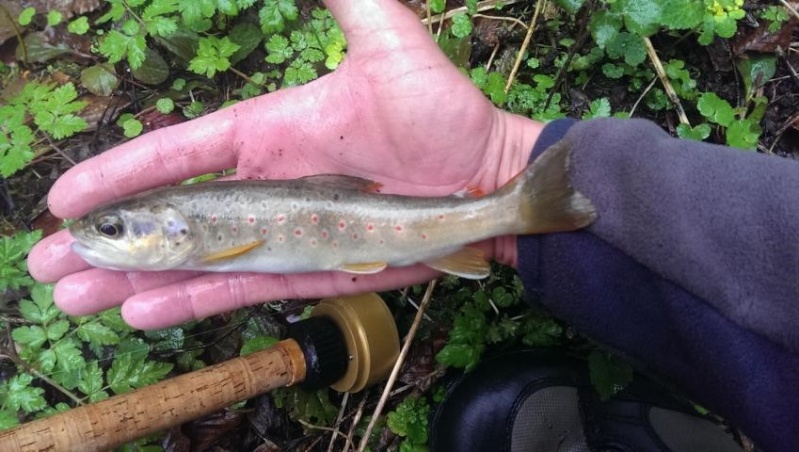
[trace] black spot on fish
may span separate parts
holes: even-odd
[[[181,235],[186,235],[188,233],[187,229],[183,228],[179,231]]]
[[[351,279],[351,280],[353,283],[357,282],[357,277],[353,276]]]
[[[223,240],[223,235],[221,234],[219,234],[217,238],[219,242],[222,242]]]
[[[333,196],[333,200],[338,201],[340,197],[341,196],[337,193],[334,193]]]
[[[344,137],[342,134],[340,137],[340,140],[343,140],[344,138]]]

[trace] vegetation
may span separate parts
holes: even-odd
[[[70,159],[86,158],[75,149],[100,132],[93,111],[103,111],[105,147],[145,132],[161,121],[190,119],[257,95],[308,82],[336,68],[347,53],[344,35],[327,10],[309,0],[107,0],[98,8],[76,17],[72,10],[48,11],[38,4],[7,15],[15,19],[11,36],[17,42],[14,64],[0,64],[0,174],[10,185],[9,198],[37,189],[36,198],[44,196],[43,174],[60,173]],[[467,0],[456,5],[444,0],[429,0],[430,12],[419,10],[420,18],[456,10],[449,20],[428,20],[441,48],[498,107],[542,121],[570,116],[583,118],[645,116],[668,126],[680,137],[728,144],[743,149],[787,153],[778,143],[790,126],[779,122],[780,115],[791,116],[772,101],[780,87],[765,88],[780,70],[778,51],[765,46],[749,52],[751,33],[790,44],[790,12],[783,6],[738,0],[556,0],[549,4],[508,2],[504,7]],[[0,429],[128,391],[210,363],[268,346],[280,335],[278,326],[300,315],[295,303],[288,301],[152,333],[135,332],[123,323],[117,309],[75,319],[62,313],[53,305],[52,287],[33,283],[23,259],[42,233],[24,230],[33,213],[29,208],[4,219],[5,234],[0,240],[0,289],[8,306],[2,321],[12,341],[5,341],[0,352],[6,359],[0,381]],[[380,419],[386,433],[369,437],[375,451],[393,444],[403,450],[425,450],[427,415],[435,401],[435,380],[446,368],[473,369],[487,352],[521,346],[562,346],[589,358],[594,383],[603,398],[612,395],[632,379],[632,369],[557,321],[523,303],[521,282],[511,272],[498,267],[490,279],[475,283],[444,277],[417,340],[426,345],[403,371],[408,389],[391,399],[389,412]],[[278,431],[265,428],[258,435],[309,445],[328,432],[315,427],[337,425],[339,395],[288,388],[271,395],[288,427]],[[423,290],[416,287],[386,295],[402,327],[415,312],[409,301]],[[715,47],[734,46],[737,52],[724,55],[731,69],[716,71],[707,56]],[[160,450],[159,438],[144,438],[127,450]],[[747,13],[763,25],[754,31],[741,27]],[[120,114],[111,96],[127,97]],[[522,45],[528,28],[535,28],[531,45]],[[370,416],[351,428],[357,437]],[[373,405],[375,393],[358,396]],[[218,434],[216,441],[239,441]],[[241,415],[243,403],[230,410]]]

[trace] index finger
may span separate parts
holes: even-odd
[[[235,106],[208,115],[198,119],[154,131],[120,145],[72,168],[62,175],[53,186],[48,197],[49,208],[54,215],[61,218],[73,218],[84,214],[96,206],[120,197],[158,186],[174,183],[197,175],[233,167],[236,163],[236,152],[231,148],[233,143],[235,111]]]

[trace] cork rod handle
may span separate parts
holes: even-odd
[[[238,401],[245,400],[273,389],[298,383],[305,379],[305,358],[300,346],[292,339],[287,339],[267,349],[164,381],[129,393],[116,396],[101,402],[85,405],[57,415],[27,423],[8,431],[0,432],[0,444],[3,450],[32,451],[105,450],[219,410]]]

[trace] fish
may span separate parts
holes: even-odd
[[[470,279],[480,279],[490,275],[490,265],[483,254],[471,244],[493,237],[571,231],[589,226],[598,215],[590,200],[571,186],[569,172],[570,146],[561,142],[547,149],[507,184],[484,196],[422,197],[380,193],[380,185],[367,179],[346,175],[322,174],[287,180],[228,180],[157,188],[99,207],[73,223],[69,229],[75,240],[71,249],[92,266],[123,271],[196,270],[214,272],[305,273],[319,271],[340,271],[356,274],[373,274],[390,267],[403,267],[421,263],[438,271]]]

